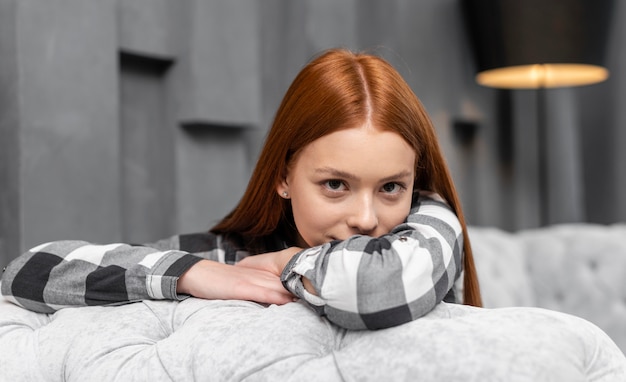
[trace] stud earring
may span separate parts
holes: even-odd
[[[283,191],[282,194],[283,197],[286,198],[288,197],[288,193],[287,191]]]

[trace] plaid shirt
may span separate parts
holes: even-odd
[[[318,313],[338,325],[350,329],[376,329],[394,326],[417,319],[430,311],[442,300],[456,302],[454,284],[461,274],[463,238],[460,223],[447,204],[436,193],[416,193],[410,214],[405,222],[379,238],[356,236],[303,250],[293,257],[281,275],[282,284],[294,294],[305,301]],[[27,309],[44,313],[51,313],[61,308],[68,307],[125,303],[147,299],[182,299],[189,297],[175,293],[178,277],[197,262],[206,259],[233,264],[250,254],[212,232],[180,235],[142,246],[123,244],[96,245],[82,241],[60,241],[43,244],[31,249],[8,265],[3,274],[1,286],[3,295],[10,301]],[[310,280],[317,293],[311,294],[303,288],[302,275]]]

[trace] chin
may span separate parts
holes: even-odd
[[[335,241],[339,241],[344,240],[346,239],[342,239],[337,237],[328,237],[326,241],[326,243],[329,243]]]
[[[334,241],[343,240],[333,236],[329,236],[325,237],[313,240],[306,240],[302,238],[301,239],[301,243],[306,245],[306,247],[311,247],[323,245]]]

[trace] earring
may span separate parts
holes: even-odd
[[[288,197],[288,193],[287,191],[283,191],[282,194],[283,197],[286,198]]]

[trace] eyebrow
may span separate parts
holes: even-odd
[[[351,173],[347,172],[337,169],[329,167],[324,167],[320,168],[316,168],[315,173],[323,174],[327,174],[333,176],[344,179],[353,180],[358,180],[359,177]],[[411,176],[412,172],[409,170],[403,170],[399,172],[390,176],[384,178],[379,181],[384,182],[393,180],[400,179]]]

